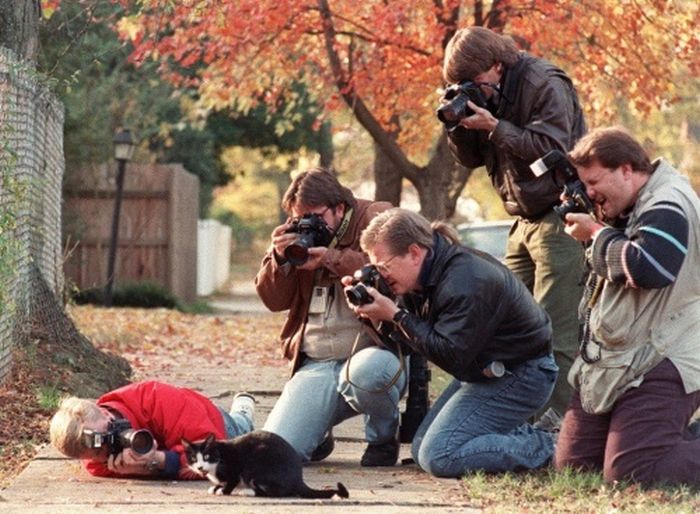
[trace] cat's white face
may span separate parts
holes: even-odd
[[[216,476],[216,472],[218,464],[217,462],[208,462],[202,452],[199,451],[195,453],[195,458],[188,463],[188,466],[195,472],[206,477],[214,483],[218,484],[220,483]]]

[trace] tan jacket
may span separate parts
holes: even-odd
[[[299,270],[288,263],[278,264],[271,247],[263,258],[260,269],[255,280],[257,292],[264,304],[272,311],[289,311],[279,336],[279,340],[284,357],[291,361],[292,373],[298,368],[300,350],[314,283],[314,271]],[[324,257],[322,263],[331,280],[337,280],[346,275],[351,275],[369,261],[360,248],[359,241],[362,231],[374,216],[392,207],[389,202],[372,202],[357,198],[349,225],[342,238],[334,248],[329,248]],[[358,332],[361,327],[358,321]]]
[[[689,227],[688,252],[674,282],[666,287],[658,289],[633,289],[621,284],[605,281],[601,294],[591,311],[590,324],[592,338],[601,343],[601,360],[588,364],[578,356],[569,374],[569,382],[580,391],[583,409],[591,413],[601,413],[609,411],[617,399],[626,391],[641,384],[645,374],[665,358],[669,359],[679,371],[686,393],[700,390],[700,201],[686,179],[680,175],[666,162],[661,159],[656,170],[642,189],[625,230],[627,237],[640,229],[638,222],[639,216],[657,202],[670,201],[677,203],[688,217]],[[597,349],[589,344],[589,353],[595,355]]]

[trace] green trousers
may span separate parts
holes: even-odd
[[[564,232],[564,224],[553,210],[537,221],[521,219],[516,220],[510,232],[504,262],[513,273],[520,278],[532,293],[536,301],[544,308],[551,318],[553,330],[553,342],[555,361],[559,368],[559,375],[550,401],[543,410],[552,407],[563,416],[573,391],[567,380],[568,373],[577,352],[579,330],[578,307],[583,291],[584,256],[583,245]]]

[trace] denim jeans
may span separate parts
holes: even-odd
[[[555,450],[551,433],[533,428],[525,421],[548,401],[557,378],[557,368],[552,355],[527,361],[515,367],[502,377],[470,383],[453,380],[437,400],[419,427],[412,444],[412,455],[417,464],[432,475],[443,477],[459,477],[470,471],[480,470],[495,472],[537,468],[549,462]]]
[[[504,263],[529,289],[538,303],[545,309],[552,321],[554,355],[559,371],[559,376],[550,400],[543,408],[552,407],[562,416],[565,412],[573,391],[567,380],[567,376],[577,352],[579,331],[578,304],[583,293],[582,280],[584,269],[584,259],[583,246],[564,231],[564,224],[553,210],[537,221],[516,220],[510,232]]]
[[[324,438],[325,433],[335,425],[357,414],[363,414],[365,419],[365,438],[368,443],[384,443],[396,437],[399,419],[399,401],[405,387],[406,375],[403,371],[396,382],[385,390],[400,368],[399,359],[389,351],[374,346],[358,351],[350,360],[350,383],[346,381],[346,360],[334,361],[317,361],[307,358],[285,386],[280,397],[266,420],[263,430],[277,433],[294,447],[304,460],[308,460],[314,450]]]
[[[230,413],[219,406],[219,411],[221,412],[224,423],[227,438],[233,438],[245,434],[254,430],[253,421],[245,415],[239,412]]]

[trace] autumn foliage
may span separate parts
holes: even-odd
[[[140,0],[141,11],[122,20],[121,33],[135,43],[134,60],[159,59],[168,78],[198,88],[207,107],[219,107],[234,104],[244,108],[260,98],[272,105],[289,91],[290,81],[305,80],[330,110],[338,107],[343,95],[348,102],[361,99],[384,129],[400,122],[401,143],[425,148],[435,133],[434,109],[438,98],[436,90],[441,84],[441,66],[445,42],[457,27],[475,24],[486,25],[514,36],[522,46],[563,66],[575,78],[589,112],[608,118],[614,117],[614,100],[625,97],[638,111],[647,112],[683,94],[677,83],[684,74],[700,72],[698,24],[700,10],[694,1],[627,0],[441,1],[224,0],[200,1]]]
[[[379,198],[396,201],[395,191],[380,190],[395,175],[410,180],[420,192],[423,212],[431,218],[449,216],[469,174],[449,161],[442,130],[435,116],[442,86],[441,67],[446,43],[460,26],[481,25],[512,36],[523,49],[551,60],[575,78],[591,126],[617,121],[620,108],[644,115],[677,100],[685,94],[685,84],[700,73],[699,2],[692,0],[411,0],[111,0],[123,6],[124,14],[117,26],[120,35],[134,45],[131,60],[136,64],[152,59],[159,63],[162,76],[179,86],[196,92],[202,112],[226,107],[245,112],[260,101],[273,108],[296,102],[292,84],[302,82],[324,108],[322,117],[339,108],[350,109],[356,120],[372,136],[378,150],[375,171]]]

